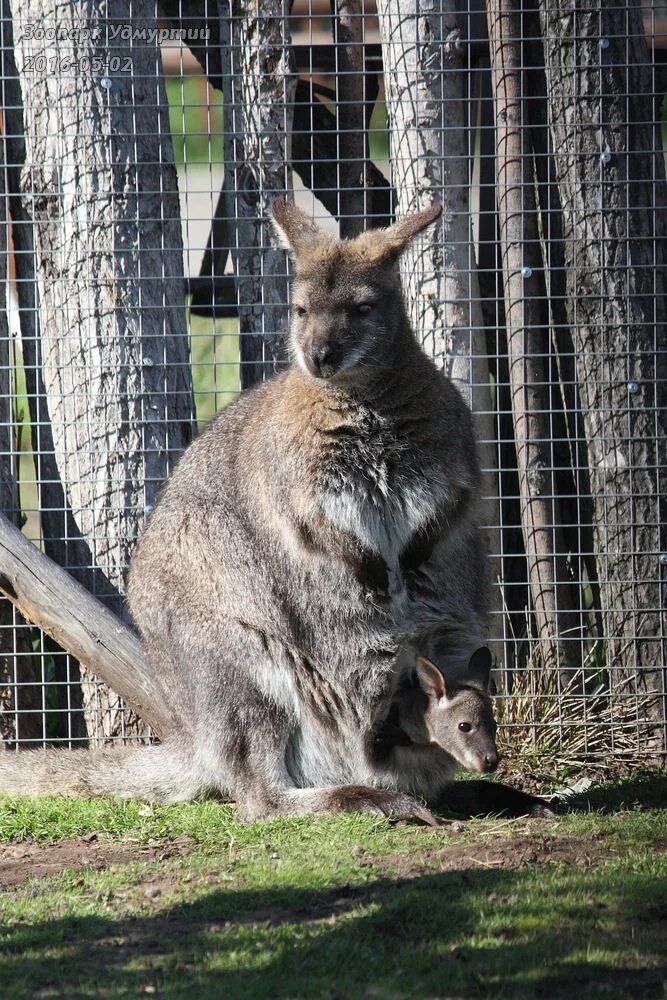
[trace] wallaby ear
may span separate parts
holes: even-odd
[[[442,212],[442,205],[434,204],[418,212],[410,214],[384,230],[373,231],[375,256],[378,263],[391,263],[397,260],[412,239],[438,219]]]
[[[322,234],[311,218],[294,204],[281,197],[274,200],[271,206],[271,217],[274,228],[282,246],[293,254],[298,254],[299,250],[306,244],[315,242]]]
[[[416,656],[416,670],[420,685],[423,691],[430,697],[439,701],[450,697],[444,677],[440,670],[429,660],[421,656]]]
[[[486,647],[479,647],[472,655],[469,662],[467,680],[475,686],[488,689],[490,681],[490,673],[492,666],[492,658],[490,650]]]

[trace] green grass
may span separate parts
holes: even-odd
[[[221,409],[237,396],[239,390],[239,356],[238,321],[234,319],[210,319],[189,314],[189,321],[193,386],[198,426],[203,427]]]
[[[241,826],[229,806],[207,803],[162,808],[108,801],[0,800],[0,841],[37,839],[36,862],[49,843],[96,832],[95,849],[123,848],[128,856],[100,872],[80,866],[44,877],[37,875],[0,894],[0,996],[5,1000],[32,997],[134,998],[149,995],[167,998],[424,997],[663,997],[660,968],[664,953],[665,848],[667,832],[664,779],[648,773],[577,801],[579,811],[548,821],[480,819],[430,830],[358,816],[303,819]]]

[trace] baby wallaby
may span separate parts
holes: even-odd
[[[417,655],[412,669],[404,672],[393,695],[386,718],[379,723],[375,733],[374,750],[379,769],[393,772],[397,786],[405,787],[429,801],[434,801],[443,795],[452,781],[458,764],[476,773],[491,773],[497,768],[499,758],[495,742],[496,727],[489,691],[491,656],[487,647],[481,647],[471,656],[467,670],[454,681],[446,679],[442,671],[427,658]]]
[[[472,655],[468,676],[457,684],[449,683],[435,664],[420,655],[416,658],[415,673],[417,682],[399,689],[394,699],[397,725],[415,749],[437,748],[446,752],[459,764],[468,770],[480,773],[492,773],[497,767],[499,759],[495,741],[496,725],[488,692],[488,666],[485,682],[478,668],[490,655],[488,650],[483,648]]]
[[[375,735],[375,755],[385,781],[389,772],[398,787],[405,788],[445,811],[473,815],[495,813],[512,816],[530,815],[543,818],[553,816],[553,808],[544,800],[498,782],[470,781],[453,784],[457,765],[475,773],[490,774],[496,770],[499,760],[495,737],[497,729],[490,696],[491,653],[483,646],[472,654],[466,671],[453,681],[445,677],[440,669],[427,658],[417,655],[412,670],[405,672],[395,692],[386,717],[379,725]]]

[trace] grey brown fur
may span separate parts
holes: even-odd
[[[451,784],[458,765],[479,773],[491,773],[497,768],[499,759],[495,741],[496,728],[489,692],[491,657],[489,650],[484,648],[473,653],[467,670],[455,684],[447,680],[437,666],[427,659],[417,655],[414,670],[405,672],[400,678],[387,714],[378,722],[373,736],[372,755],[378,770],[384,774],[385,780],[429,801],[436,801]]]
[[[423,790],[395,769],[388,774],[374,754],[373,741],[418,650],[436,661],[451,684],[461,680],[486,633],[487,571],[476,516],[480,484],[470,414],[457,391],[418,347],[406,315],[396,263],[406,244],[440,214],[437,206],[347,242],[326,235],[295,207],[279,201],[274,208],[276,227],[295,260],[291,343],[294,362],[288,371],[244,394],[217,417],[185,453],[149,519],[132,560],[128,583],[128,603],[166,694],[180,720],[180,731],[159,747],[88,758],[86,774],[72,781],[98,791],[170,801],[214,793],[235,799],[246,819],[351,808],[425,818],[424,810],[408,793]]]

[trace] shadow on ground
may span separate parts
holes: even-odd
[[[488,780],[469,780],[457,781],[447,792],[447,797],[437,804],[437,811],[441,815],[469,818],[476,816],[500,815],[513,817],[525,815],[549,815],[548,811],[542,812],[540,802],[555,813],[600,811],[608,813],[667,808],[667,772],[661,773],[654,771],[641,772],[617,781],[592,786],[583,792],[554,798],[538,798],[498,781]]]
[[[660,947],[660,890],[648,874],[637,874],[630,890],[610,889],[603,872],[588,871],[585,893],[580,891],[581,881],[569,883],[569,868],[551,888],[537,880],[536,869],[517,871],[451,871],[398,880],[370,877],[368,883],[329,890],[281,888],[264,891],[213,891],[198,900],[152,915],[129,919],[89,917],[63,919],[4,929],[0,959],[0,981],[4,998],[138,998],[144,996],[206,1000],[217,998],[391,998],[482,997],[513,998],[656,998],[664,996],[659,970],[648,968],[642,954]],[[628,964],[626,938],[634,935],[636,960]],[[612,919],[613,932],[604,929],[604,919]]]
[[[567,796],[559,805],[559,812],[578,812],[599,811],[607,813],[622,812],[633,810],[667,809],[667,772],[645,772],[641,772],[617,782],[595,785],[583,792]]]

